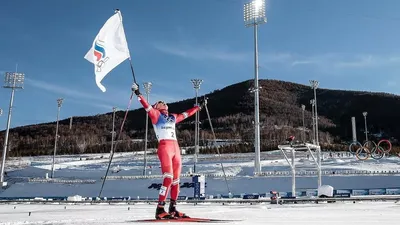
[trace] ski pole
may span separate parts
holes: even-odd
[[[205,107],[207,114],[210,126],[213,136],[214,142],[214,144],[217,150],[218,155],[221,159],[221,155],[220,152],[218,148],[219,147],[215,145],[216,143],[216,137],[211,120],[207,105],[206,103],[205,106]],[[231,193],[230,190],[227,180],[225,170],[223,165],[222,160],[220,162],[224,176],[225,181],[228,191],[228,193]],[[206,99],[208,98],[204,97],[204,101],[208,100]]]

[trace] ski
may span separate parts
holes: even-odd
[[[201,218],[175,218],[173,219],[149,219],[135,220],[130,222],[141,222],[146,223],[159,222],[163,223],[162,222],[199,222],[214,223],[218,223],[231,222],[236,220],[223,220],[219,219]]]

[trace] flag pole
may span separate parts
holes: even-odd
[[[118,144],[118,141],[122,133],[123,129],[127,116],[132,100],[134,92],[132,90],[132,93],[131,93],[128,105],[126,109],[124,118],[121,125],[120,130],[116,139],[116,141],[111,153],[110,158],[106,172],[106,173],[103,179],[102,185],[100,190],[98,198],[99,197],[100,199],[104,186],[105,182],[107,178],[108,174],[115,150]]]
[[[105,182],[107,178],[108,174],[116,147],[117,147],[118,142],[117,142],[120,137],[123,130],[124,125],[127,117],[134,93],[132,90],[130,97],[128,105],[125,112],[125,115],[120,128],[120,132],[119,132],[114,146],[111,153],[110,158],[106,172],[105,176],[104,176],[101,188],[98,196],[100,199],[104,186]],[[130,66],[133,78],[135,83],[137,84],[137,83],[133,67],[131,58],[129,53],[129,58]],[[119,9],[115,9],[115,13],[119,13],[121,24],[123,24],[122,21],[122,17]],[[126,38],[126,33],[125,35],[125,40]]]
[[[129,53],[129,58],[130,66],[132,74],[134,81],[135,84],[137,84],[137,83],[133,67],[131,57]],[[115,8],[115,13],[119,13],[120,18],[121,22],[122,25],[123,23],[122,16],[120,11],[121,10],[117,8],[116,10]],[[125,35],[125,40],[126,38],[126,33]],[[128,44],[127,45],[128,47]]]
[[[135,76],[134,71],[132,64],[131,57],[129,57],[130,66],[134,81],[135,84],[137,84]]]

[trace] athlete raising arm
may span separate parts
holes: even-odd
[[[143,107],[149,115],[157,138],[159,143],[157,153],[159,159],[161,164],[161,168],[163,176],[163,182],[159,192],[159,198],[155,216],[158,219],[170,219],[176,217],[189,217],[186,215],[176,210],[176,202],[179,194],[181,167],[181,159],[180,148],[176,136],[175,125],[185,119],[193,115],[198,111],[199,111],[207,104],[207,100],[200,101],[200,106],[196,106],[180,114],[168,113],[168,106],[164,101],[159,101],[152,105],[149,104],[139,90],[139,86],[135,82],[132,86],[132,91],[137,95],[139,100]],[[168,212],[166,212],[164,208],[166,199],[170,191],[171,199]]]

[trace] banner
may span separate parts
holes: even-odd
[[[334,194],[340,194],[347,193],[351,193],[351,190],[347,189],[336,189],[338,190],[334,190]]]
[[[352,195],[355,196],[365,195],[369,195],[369,189],[354,189],[356,190],[352,190]]]
[[[94,64],[95,81],[98,87],[105,93],[106,89],[101,83],[101,82],[108,73],[125,60],[129,58],[130,55],[126,39],[122,21],[122,17],[121,13],[118,9],[115,14],[107,20],[95,38],[93,42],[92,46],[85,56],[84,58],[90,62]]]
[[[400,189],[398,188],[388,188],[390,189],[386,189],[386,194],[389,195],[400,195]]]
[[[386,194],[386,190],[385,188],[381,189],[383,188],[379,189],[370,189],[369,191],[369,195],[384,195]]]
[[[313,196],[318,196],[318,190],[316,189],[307,189],[306,192],[306,196],[310,197]]]

